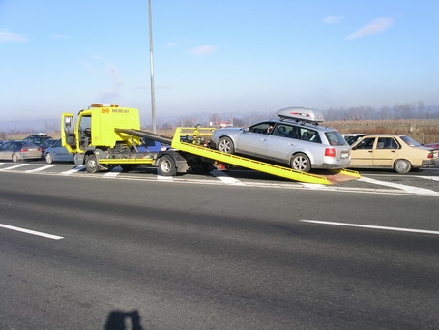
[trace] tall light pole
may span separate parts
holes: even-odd
[[[151,4],[152,0],[148,0],[149,10],[149,36],[150,58],[150,68],[151,90],[151,107],[152,121],[152,125],[153,133],[155,134],[157,133],[156,122],[155,99],[155,93],[154,72],[154,68],[153,47],[153,43],[152,22],[152,8]]]

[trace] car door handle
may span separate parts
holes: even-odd
[[[292,143],[288,143],[289,146],[294,146],[296,144]]]

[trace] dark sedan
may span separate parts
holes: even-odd
[[[9,160],[15,162],[26,160],[35,159],[43,159],[43,153],[42,148],[29,141],[19,140],[20,141],[12,140],[11,141],[7,141],[0,145],[0,160]]]

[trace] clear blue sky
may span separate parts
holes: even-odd
[[[157,116],[184,116],[199,112],[228,113],[271,111],[288,106],[299,105],[323,109],[356,106],[380,107],[422,101],[427,105],[439,105],[439,1],[435,0],[309,0],[152,0],[156,108]],[[76,112],[92,103],[113,103],[140,108],[143,123],[151,118],[148,0],[0,0],[0,121],[23,119],[59,118],[61,112]]]

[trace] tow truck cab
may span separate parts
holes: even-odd
[[[131,146],[140,144],[140,138],[131,136],[129,137],[116,132],[115,129],[140,129],[139,116],[138,109],[133,108],[121,107],[114,105],[93,104],[87,109],[79,110],[76,121],[74,123],[74,115],[70,113],[62,113],[62,120],[63,124],[62,137],[63,145],[72,153],[83,153],[89,148],[103,147],[108,148],[116,148],[119,144]]]

